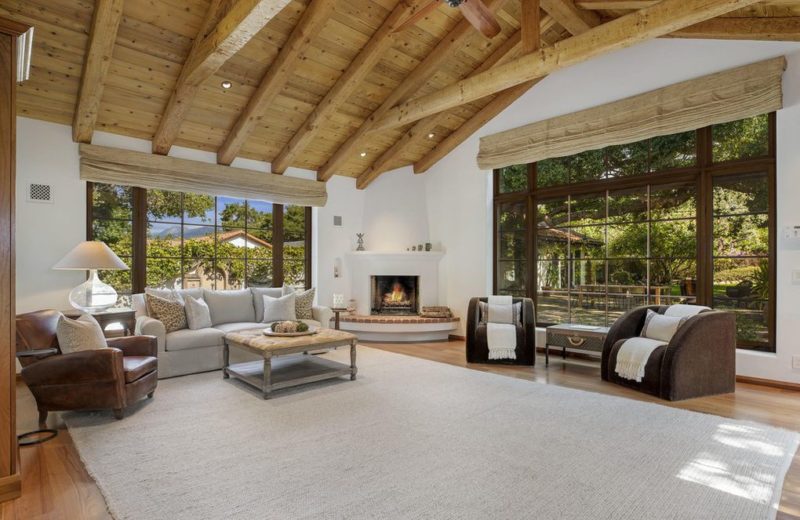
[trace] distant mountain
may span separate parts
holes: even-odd
[[[176,239],[181,237],[181,225],[174,225],[165,228],[155,233],[151,233],[151,236],[163,239],[169,238]],[[197,238],[213,234],[213,227],[187,227],[184,234],[184,239]]]

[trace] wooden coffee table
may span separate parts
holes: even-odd
[[[355,381],[357,372],[356,361],[357,337],[351,333],[330,329],[321,329],[317,334],[294,337],[265,336],[262,328],[226,334],[223,355],[223,378],[233,377],[260,389],[264,399],[268,399],[274,390],[286,388],[348,375]],[[350,345],[350,365],[311,355],[304,355],[309,351],[329,350],[337,347]],[[263,360],[230,365],[229,356],[231,347],[240,349],[263,356]]]

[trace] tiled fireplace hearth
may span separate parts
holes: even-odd
[[[447,305],[439,300],[439,263],[445,253],[439,252],[380,252],[365,251],[348,253],[347,266],[351,281],[351,297],[356,300],[357,310],[355,314],[341,316],[341,329],[356,333],[361,341],[378,341],[411,342],[444,340],[457,328],[458,319],[422,318],[418,315],[424,306]]]

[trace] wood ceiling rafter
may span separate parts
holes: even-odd
[[[290,3],[290,0],[237,0],[232,3],[228,0],[212,0],[203,24],[193,44],[159,124],[152,143],[154,153],[167,155],[178,135],[182,124],[202,83],[218,71],[223,64],[240,50],[271,20]]]
[[[123,14],[123,0],[97,0],[94,10],[90,32],[89,41],[84,62],[77,104],[74,113],[72,129],[74,142],[90,143],[92,138],[106,81],[106,77],[110,66],[118,30]]]
[[[317,136],[322,128],[350,97],[364,80],[369,73],[394,43],[394,30],[419,8],[419,3],[414,4],[405,0],[401,0],[342,75],[322,100],[306,119],[302,125],[271,163],[272,171],[276,173],[283,173]]]
[[[562,26],[573,35],[579,35],[601,24],[600,16],[591,11],[580,9],[576,7],[572,0],[540,0],[541,9],[551,16]]]
[[[521,0],[521,29],[522,53],[529,53],[538,50],[541,46],[541,34],[547,30],[541,27],[542,23],[540,0]]]
[[[624,48],[671,33],[689,26],[756,3],[759,0],[662,0],[657,4],[629,14],[557,43],[553,48],[526,55],[495,69],[474,75],[436,92],[401,104],[383,113],[378,121],[371,125],[372,130],[377,131],[400,127],[437,113],[468,103],[532,80],[543,77],[552,72],[587,60],[611,51]]]
[[[217,154],[218,164],[230,165],[238,154],[244,144],[251,135],[256,125],[261,121],[266,107],[271,105],[284,88],[301,60],[303,60],[302,53],[319,33],[332,14],[336,2],[328,0],[311,0],[295,28],[264,76],[261,82],[237,120]]]
[[[406,97],[423,86],[443,62],[450,57],[454,49],[460,48],[468,37],[472,35],[475,29],[466,19],[462,19],[442,40],[428,56],[416,67],[347,140],[344,144],[340,146],[319,170],[317,175],[319,180],[328,181],[343,164],[348,161],[365,135],[372,129],[374,123]],[[506,0],[486,0],[485,3],[490,10],[497,11]]]
[[[721,17],[702,22],[672,33],[666,37],[677,38],[714,39],[749,40],[786,41],[800,41],[800,17],[773,17],[765,18]]]

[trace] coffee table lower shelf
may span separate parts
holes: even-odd
[[[224,368],[224,376],[238,379],[256,388],[262,392],[264,398],[269,398],[272,391],[345,376],[350,376],[350,380],[355,379],[354,370],[349,365],[310,355],[300,354],[273,358],[269,361],[256,361],[234,364]]]

